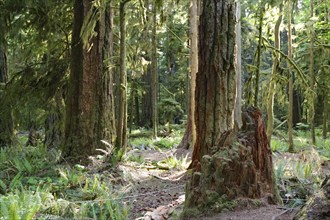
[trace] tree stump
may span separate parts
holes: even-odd
[[[197,208],[198,212],[202,211],[205,208],[218,212],[225,208],[232,208],[235,204],[235,199],[242,197],[247,198],[257,199],[265,197],[269,198],[270,202],[274,203],[278,200],[276,186],[274,182],[273,166],[272,161],[271,152],[266,133],[261,111],[255,108],[248,108],[243,114],[243,126],[240,131],[230,130],[219,135],[216,142],[209,153],[203,156],[201,161],[194,165],[191,180],[187,183],[185,208]]]

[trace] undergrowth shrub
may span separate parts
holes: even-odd
[[[68,219],[127,219],[127,209],[112,191],[111,186],[104,181],[97,175],[91,175],[85,167],[80,165],[73,166],[57,163],[60,157],[60,152],[54,149],[49,150],[42,146],[36,147],[0,148],[0,220],[15,219],[59,219],[63,218]]]

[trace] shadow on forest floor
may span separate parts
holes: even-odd
[[[191,160],[191,152],[186,150],[180,150],[177,152],[173,149],[162,150],[148,149],[144,150],[138,149],[134,149],[127,153],[127,158],[126,162],[122,162],[118,167],[127,184],[123,188],[124,195],[123,200],[129,207],[129,219],[177,219],[183,207],[185,190],[185,185],[190,176],[186,170]],[[285,219],[292,219],[300,206],[305,203],[307,199],[315,193],[317,182],[314,182],[320,177],[329,172],[329,163],[323,161],[315,149],[311,147],[302,151],[292,154],[290,153],[278,152],[273,153],[275,172],[277,176],[279,189],[282,198],[286,206],[272,205],[263,205],[257,208],[254,206],[241,208],[207,217],[201,217],[197,219]]]
[[[179,211],[183,206],[185,190],[185,185],[188,179],[188,177],[186,169],[189,164],[191,152],[187,151],[185,152],[185,156],[183,156],[184,152],[180,152],[181,156],[177,156],[174,150],[153,150],[137,151],[133,150],[127,154],[131,158],[144,161],[131,162],[133,161],[122,163],[118,167],[124,175],[124,177],[130,183],[125,188],[124,202],[130,207],[129,213],[129,219],[167,219],[172,218],[178,215]]]

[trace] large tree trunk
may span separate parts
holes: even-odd
[[[267,137],[270,143],[271,141],[271,137],[273,132],[274,120],[274,109],[273,111],[274,105],[274,101],[276,85],[275,76],[276,78],[277,71],[279,67],[280,60],[278,53],[273,52],[273,63],[272,68],[271,79],[268,92],[267,103],[266,110],[267,108]],[[280,26],[282,22],[282,5],[280,5],[280,14],[274,28],[275,44],[275,48],[279,50],[280,50]]]
[[[234,130],[234,111],[236,95],[236,54],[235,43],[236,5],[235,0],[221,0],[217,1],[203,0],[203,13],[200,18],[199,41],[199,71],[196,82],[196,126],[197,136],[192,158],[192,176],[186,187],[185,215],[191,214],[190,209],[196,209],[201,213],[204,209],[219,211],[224,200],[233,200],[239,197],[260,198],[268,194],[272,195],[276,192],[274,183],[271,153],[263,124],[261,112],[255,109],[249,109],[243,116],[243,125],[241,133]]]
[[[288,62],[289,76],[289,95],[288,114],[288,120],[287,118],[288,126],[289,146],[288,152],[294,152],[293,139],[293,74],[294,74],[292,70],[291,71],[291,66]],[[292,30],[291,25],[293,9],[292,5],[293,3],[289,1],[288,4],[288,13],[287,11],[288,17],[287,15],[288,23],[288,58],[291,59],[293,58],[292,47]]]
[[[189,149],[191,145],[193,147],[196,140],[196,136],[195,113],[195,95],[196,79],[196,75],[198,71],[198,15],[197,0],[191,0],[190,3],[190,47],[190,76],[189,85],[190,83],[189,89],[190,89],[189,93],[190,95],[188,111],[188,118],[187,127],[185,133],[181,142],[178,147],[179,148]]]
[[[11,107],[10,102],[6,96],[5,86],[8,81],[7,60],[6,54],[5,50],[4,50],[0,48],[0,104],[0,147],[5,146],[10,146],[12,142],[13,136],[13,119]]]
[[[72,49],[71,72],[69,83],[69,89],[66,107],[65,130],[65,142],[63,148],[65,155],[77,158],[85,159],[90,155],[94,153],[96,148],[100,148],[102,139],[112,144],[111,136],[114,132],[107,124],[109,114],[108,109],[113,107],[110,94],[111,87],[109,79],[110,75],[103,62],[106,57],[104,47],[110,45],[109,42],[104,42],[110,40],[109,36],[110,32],[105,32],[105,23],[108,25],[110,21],[104,22],[110,17],[103,14],[97,22],[94,30],[97,34],[90,39],[87,46],[84,46],[80,34],[84,19],[90,9],[92,4],[92,0],[76,0],[74,6],[74,19],[72,41]]]
[[[153,134],[153,138],[157,138],[158,126],[158,107],[157,103],[158,91],[158,81],[157,60],[157,37],[156,39],[157,17],[156,0],[153,0],[152,11],[152,21],[153,25],[152,30],[152,62],[151,60],[152,82],[151,86],[152,94],[152,114]]]

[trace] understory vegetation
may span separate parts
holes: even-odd
[[[114,174],[106,171],[109,167],[104,163],[104,157],[103,153],[91,159],[93,163],[87,166],[81,164],[69,165],[63,158],[60,151],[55,149],[47,149],[41,144],[35,147],[21,145],[27,138],[21,135],[15,148],[0,148],[0,219],[63,219],[67,218],[78,219],[127,219],[130,212],[130,206],[126,203],[124,191],[130,181],[129,174],[121,173]],[[273,159],[279,192],[285,206],[293,208],[304,204],[309,197],[319,189],[323,179],[329,170],[322,166],[329,160],[330,141],[324,140],[317,136],[317,146],[311,146],[309,138],[309,132],[296,131],[294,138],[296,153],[287,153],[288,147],[285,131],[277,130],[272,140],[271,146],[273,153]],[[128,151],[123,160],[119,163],[139,167],[144,166],[150,169],[169,170],[184,170],[189,166],[190,160],[187,155],[179,158],[167,153],[177,147],[183,135],[183,127],[176,126],[168,135],[154,140],[150,131],[143,129],[133,130]],[[158,151],[160,155],[164,153],[165,157],[157,162],[137,153]],[[169,130],[168,126],[163,128],[164,132]]]

